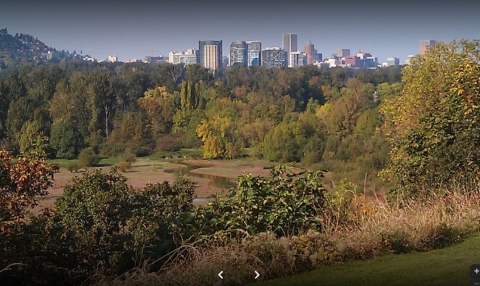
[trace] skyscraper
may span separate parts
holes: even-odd
[[[309,65],[314,63],[316,58],[316,53],[314,47],[314,46],[309,40],[305,47],[306,60],[306,64]]]
[[[261,64],[261,42],[259,41],[247,41],[247,50],[248,56],[247,65],[250,66],[260,66]]]
[[[230,47],[229,66],[241,65],[242,66],[247,66],[248,55],[247,50],[247,45],[245,41],[235,41],[231,43]]]
[[[350,49],[344,49],[338,48],[336,51],[336,56],[341,58],[345,57],[349,57],[350,55]]]
[[[208,41],[199,41],[199,63],[204,67],[209,69],[213,72],[217,71],[222,65],[222,41],[206,40]]]
[[[288,33],[284,33],[282,36],[282,47],[287,53],[287,66],[289,63],[290,53],[293,52],[297,52],[297,34]]]
[[[305,65],[305,57],[304,53],[300,52],[291,52],[290,55],[290,60],[289,67],[296,68],[296,67],[300,67]]]
[[[268,68],[275,68],[286,67],[287,65],[287,52],[283,49],[276,47],[272,47],[274,48],[265,48],[261,53],[262,66],[264,66]]]
[[[420,40],[420,46],[419,48],[420,54],[424,54],[428,49],[430,47],[432,47],[436,45],[436,41],[434,40]]]

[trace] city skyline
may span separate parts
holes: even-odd
[[[30,34],[57,50],[81,51],[98,59],[105,59],[111,55],[116,55],[120,61],[143,58],[150,55],[168,56],[169,51],[183,51],[197,46],[199,39],[217,39],[223,41],[223,51],[229,50],[230,43],[236,40],[251,39],[260,41],[264,47],[282,47],[282,33],[290,32],[298,35],[297,45],[301,50],[309,40],[313,43],[318,52],[328,57],[340,47],[347,47],[354,53],[362,49],[378,56],[380,63],[391,57],[398,57],[402,63],[411,54],[417,54],[420,39],[433,39],[443,42],[464,38],[473,39],[480,38],[480,20],[474,13],[480,9],[480,3],[471,2],[464,4],[457,2],[439,3],[432,5],[410,1],[394,4],[368,0],[359,5],[352,1],[345,0],[338,4],[333,2],[308,6],[313,9],[303,9],[301,13],[291,13],[286,5],[275,5],[270,1],[261,2],[249,0],[242,1],[240,8],[226,14],[225,8],[229,5],[229,1],[185,2],[178,4],[143,0],[113,3],[100,0],[75,4],[52,1],[44,2],[21,0],[2,6],[0,13],[0,28],[7,28],[10,34],[21,33]],[[295,3],[300,7],[307,4],[304,0]],[[255,6],[251,11],[246,8]]]

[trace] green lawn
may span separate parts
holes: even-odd
[[[389,255],[366,261],[358,261],[341,265],[329,266],[319,270],[306,273],[300,275],[263,282],[258,282],[251,285],[260,286],[288,285],[293,286],[321,285],[330,286],[349,285],[406,285],[412,286],[441,285],[469,285],[469,270],[471,264],[480,263],[480,233],[461,243],[444,249],[421,253],[415,253],[400,255]]]
[[[109,157],[107,158],[102,158],[100,162],[99,163],[99,167],[103,167],[112,166],[116,164],[120,161],[120,158],[118,157]],[[65,159],[51,159],[47,160],[47,163],[52,164],[57,164],[59,167],[64,168],[71,162],[78,162],[78,159],[69,160]]]

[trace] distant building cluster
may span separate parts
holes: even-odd
[[[379,63],[377,58],[370,53],[362,50],[352,54],[350,48],[339,48],[330,56],[324,58],[322,53],[317,51],[311,41],[308,41],[302,50],[298,45],[298,35],[294,33],[284,33],[282,36],[282,43],[281,47],[276,46],[272,47],[262,47],[261,41],[249,40],[238,40],[231,43],[228,50],[225,54],[223,50],[223,44],[221,40],[205,40],[199,41],[198,48],[191,48],[185,51],[171,51],[167,57],[159,56],[147,56],[143,62],[150,63],[162,63],[166,62],[174,64],[182,64],[187,65],[198,64],[215,72],[221,68],[227,66],[263,66],[269,68],[276,68],[289,67],[294,68],[309,65],[313,65],[319,67],[340,67],[363,68],[373,68],[385,66],[396,66],[400,65],[400,59],[397,57],[389,57],[384,63]],[[436,40],[421,40],[419,50],[420,54],[425,53],[428,49],[436,44]],[[117,56],[109,56],[107,61],[112,62],[118,61]],[[409,55],[404,64],[409,64],[414,55]]]

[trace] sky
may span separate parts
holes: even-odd
[[[282,33],[298,33],[298,46],[301,51],[309,39],[315,45],[315,49],[325,57],[335,53],[336,48],[350,48],[352,54],[360,50],[370,52],[382,62],[388,57],[399,57],[402,64],[408,55],[418,53],[420,39],[430,39],[446,42],[456,39],[480,39],[480,1],[431,1],[427,2],[408,0],[399,1],[387,0],[340,1],[288,0],[236,0],[192,0],[176,1],[156,0],[111,1],[99,0],[70,1],[47,0],[43,1],[27,0],[17,0],[12,3],[0,5],[0,28],[7,28],[10,34],[20,33],[29,34],[58,50],[81,51],[103,61],[110,55],[115,55],[122,61],[154,55],[168,55],[169,51],[182,51],[198,47],[198,40],[222,40],[224,56],[228,52],[230,43],[235,40],[260,40],[263,47],[281,46]]]

